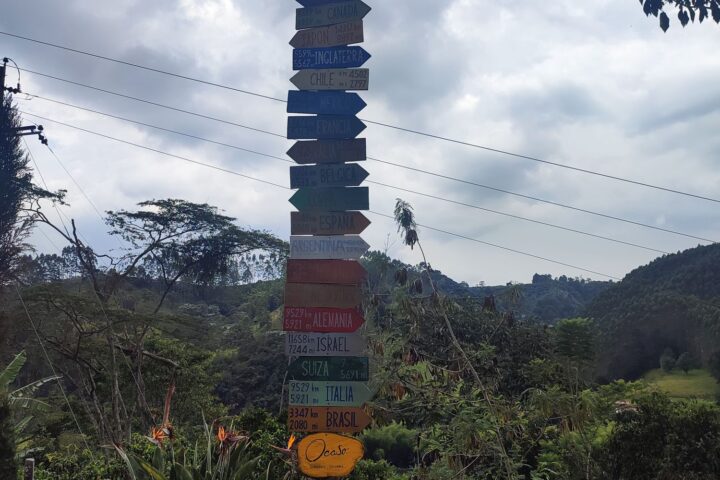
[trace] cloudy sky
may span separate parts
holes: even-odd
[[[555,1],[483,0],[397,0],[374,3],[365,23],[365,47],[370,53],[371,85],[360,117],[714,198],[720,198],[720,54],[720,27],[710,22],[682,29],[675,20],[665,35],[634,0]],[[291,49],[296,3],[290,0],[115,0],[111,2],[38,0],[31,2],[6,2],[0,21],[0,30],[280,98],[291,88]],[[720,239],[720,204],[673,194],[374,125],[367,125],[368,154],[375,158],[708,239]],[[56,154],[99,210],[121,209],[150,198],[180,198],[217,205],[244,225],[267,229],[286,239],[289,235],[290,191],[235,176],[26,116],[27,121],[43,123]],[[273,132],[284,133],[287,114],[283,103],[124,66],[0,35],[0,55],[12,58],[23,68]],[[391,215],[396,196],[414,205],[420,224],[620,278],[659,253],[371,184],[371,210]],[[697,246],[699,240],[624,223],[368,160],[370,180],[669,252]],[[21,110],[287,186],[288,163],[18,95]],[[23,72],[23,91],[281,157],[292,143],[277,137],[125,99]],[[605,277],[427,229],[419,230],[430,263],[458,281],[495,283],[528,282],[535,272],[600,279]],[[69,189],[68,216],[75,218],[87,240],[103,249],[117,248],[90,204],[47,149],[34,140],[28,142],[49,187]],[[390,219],[368,214],[373,223],[362,236],[374,247],[412,264],[420,261],[419,253],[403,247]],[[40,250],[51,251],[62,240],[46,229],[32,237]],[[15,72],[8,72],[8,83],[15,83]]]

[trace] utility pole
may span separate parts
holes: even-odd
[[[5,79],[8,61],[12,61],[8,57],[4,57],[0,71],[0,76],[1,96],[0,113],[5,114],[5,102],[4,96],[6,91],[12,94],[17,94],[22,92],[19,77],[19,67],[18,70],[18,83],[16,88],[8,87],[5,86]],[[38,135],[40,142],[44,145],[48,145],[47,139],[42,133],[44,129],[42,125],[33,125],[29,126],[26,126],[14,128],[14,136],[18,137],[30,135]],[[17,66],[13,60],[13,63]]]

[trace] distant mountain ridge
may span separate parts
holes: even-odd
[[[562,276],[555,278],[548,274],[534,274],[531,284],[514,283],[497,286],[487,286],[483,285],[471,286],[464,282],[458,282],[445,275],[439,270],[433,269],[433,280],[440,291],[446,295],[453,297],[471,297],[481,299],[491,295],[495,298],[496,306],[503,310],[513,310],[518,317],[543,323],[552,324],[563,318],[571,318],[580,315],[597,295],[611,286],[612,282],[598,281]],[[371,289],[393,281],[395,273],[400,270],[408,271],[411,277],[418,276],[418,268],[390,258],[381,252],[374,251],[368,253],[362,260],[369,273]]]

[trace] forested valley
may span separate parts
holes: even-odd
[[[118,247],[104,253],[83,241],[83,226],[70,219],[63,225],[54,224],[47,213],[65,203],[63,192],[50,192],[36,187],[23,150],[15,143],[11,152],[1,152],[13,161],[3,174],[0,315],[0,479],[22,478],[22,461],[32,457],[36,462],[35,478],[42,480],[149,479],[298,479],[291,433],[287,427],[287,365],[282,328],[283,289],[288,243],[269,232],[240,226],[244,221],[223,215],[217,207],[176,199],[155,199],[104,214],[107,228]],[[512,283],[495,287],[454,282],[427,259],[409,266],[373,250],[360,260],[369,274],[363,288],[364,333],[368,337],[373,399],[364,406],[374,422],[360,434],[366,451],[351,480],[519,479],[714,479],[720,477],[720,412],[717,381],[720,377],[720,246],[710,245],[664,256],[632,272],[620,282],[601,282],[537,273],[529,284]],[[714,378],[700,396],[679,396],[644,376],[649,372],[680,380],[701,371]],[[38,225],[54,233],[62,249],[55,253],[36,253],[26,243],[27,235]],[[422,238],[409,206],[399,202],[399,238],[411,248]]]

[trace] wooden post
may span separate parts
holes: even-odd
[[[32,458],[27,458],[26,460],[25,458],[24,471],[24,480],[34,480],[34,476],[35,460]]]

